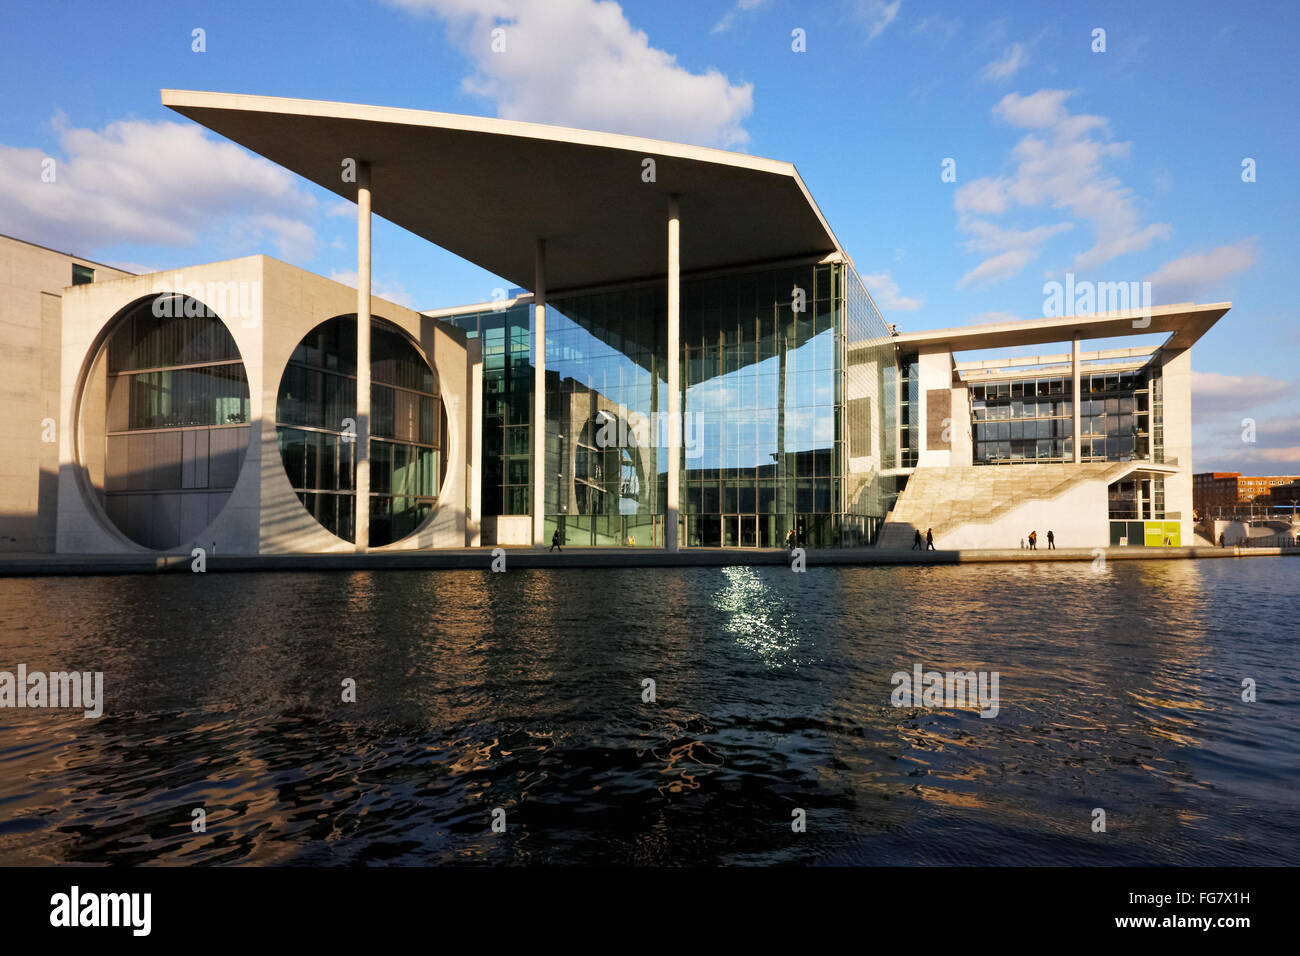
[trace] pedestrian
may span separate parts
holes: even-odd
[[[1036,544],[1037,536],[1036,529],[1031,531],[1028,538],[1029,546],[1029,550],[1036,550]]]
[[[553,533],[550,550],[558,550],[562,553],[560,532],[558,528]]]
[[[912,546],[912,550],[924,550],[923,545],[921,532],[916,528],[914,535],[914,541]]]
[[[1054,533],[1050,528],[1047,533],[1048,549],[1053,551],[1055,548],[1055,542]]]
[[[793,551],[796,545],[796,533],[793,527],[788,532],[786,538],[786,543],[788,550]]]
[[[1219,546],[1222,548],[1226,547],[1226,532],[1221,532],[1219,536]]]
[[[935,550],[933,540],[932,529],[928,528],[925,536],[926,544],[926,550]]]

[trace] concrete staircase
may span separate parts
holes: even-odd
[[[948,532],[965,525],[991,523],[1027,501],[1055,499],[1080,482],[1102,479],[1110,483],[1136,467],[1134,462],[1094,462],[1075,465],[1066,463],[919,468],[913,473],[882,528],[876,545],[881,548],[911,548],[915,530],[932,529],[936,539],[940,539]]]

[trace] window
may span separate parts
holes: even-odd
[[[309,333],[294,353],[281,381],[277,404],[277,422],[281,455],[290,482],[307,511],[330,532],[346,540],[355,540],[355,436],[343,423],[356,414],[355,316],[347,315],[328,320]],[[372,328],[371,375],[369,543],[375,547],[404,538],[419,527],[435,508],[445,466],[441,454],[445,423],[435,374],[407,338],[377,320]]]
[[[86,266],[74,263],[72,266],[72,286],[94,283],[94,269]]]

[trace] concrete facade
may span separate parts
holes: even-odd
[[[233,319],[217,313],[236,342],[248,379],[250,406],[247,446],[233,490],[203,530],[170,551],[187,552],[196,547],[225,554],[272,554],[351,551],[356,546],[328,532],[302,506],[285,472],[278,446],[275,409],[281,378],[294,349],[307,333],[332,316],[355,314],[356,290],[262,255],[219,263],[77,287],[65,296],[60,370],[57,550],[61,553],[117,554],[149,550],[126,537],[106,514],[102,492],[102,457],[96,450],[103,440],[103,404],[97,393],[96,364],[114,320],[127,306],[163,291],[182,291],[214,307],[223,290],[244,302]],[[371,314],[404,332],[434,369],[447,417],[446,466],[437,509],[416,532],[379,550],[466,546],[478,532],[478,518],[466,489],[474,474],[470,443],[477,406],[472,390],[478,348],[469,348],[462,334],[438,321],[372,295]]]
[[[0,552],[51,552],[55,545],[60,441],[59,412],[61,367],[62,297],[73,287],[73,265],[91,269],[96,282],[130,275],[126,271],[0,235],[0,362],[0,404],[11,429],[4,456],[0,456]]]

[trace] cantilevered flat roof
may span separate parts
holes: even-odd
[[[209,92],[162,90],[162,104],[348,200],[355,200],[356,184],[341,181],[342,162],[346,157],[371,163],[373,212],[521,287],[533,288],[535,239],[546,238],[547,289],[555,291],[663,275],[667,268],[667,196],[680,194],[682,271],[686,272],[843,251],[793,165],[739,153],[630,136],[447,113],[310,100]],[[655,183],[643,182],[643,159],[655,159]]]
[[[1003,348],[1070,341],[1077,335],[1082,339],[1090,339],[1165,333],[1170,335],[1163,347],[1173,349],[1189,348],[1232,307],[1231,302],[1197,304],[1191,302],[1153,307],[1148,311],[1137,309],[1089,315],[1031,319],[900,334],[892,338],[899,350],[924,352],[944,350],[952,352]]]

